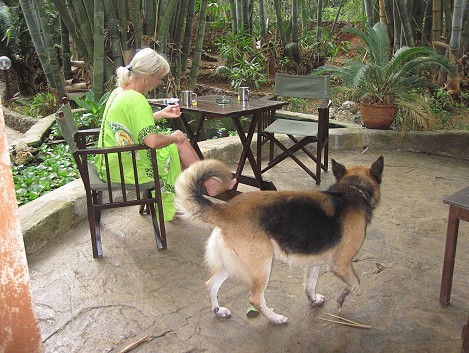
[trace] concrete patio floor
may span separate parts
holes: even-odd
[[[469,160],[447,157],[370,148],[365,154],[360,151],[331,151],[331,157],[346,165],[369,165],[382,154],[385,162],[381,201],[368,228],[368,235],[354,262],[355,269],[361,280],[361,286],[346,302],[341,312],[337,311],[335,300],[345,285],[329,273],[321,274],[317,291],[327,297],[322,308],[311,308],[302,289],[303,272],[301,268],[293,268],[276,261],[266,295],[268,305],[289,318],[289,323],[281,327],[270,326],[264,317],[247,318],[248,291],[231,278],[222,286],[219,296],[220,304],[232,309],[232,318],[225,320],[217,319],[210,309],[204,285],[209,273],[203,263],[204,245],[211,231],[211,226],[193,224],[183,219],[167,224],[168,250],[157,253],[149,216],[139,216],[137,208],[107,211],[103,216],[103,259],[92,259],[88,225],[82,223],[28,258],[33,293],[46,352],[118,352],[131,343],[147,335],[149,339],[131,352],[253,352],[459,352],[461,348],[461,331],[469,314],[469,263],[466,255],[469,251],[469,224],[461,221],[450,307],[441,308],[438,302],[448,213],[448,206],[442,202],[442,198],[468,185],[469,179]],[[334,182],[332,172],[325,173],[320,187],[289,161],[267,173],[266,177],[274,182],[279,190],[323,190]],[[328,318],[327,312],[370,325],[372,329],[360,329],[319,320],[318,317]]]

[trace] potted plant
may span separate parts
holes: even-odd
[[[411,125],[425,129],[432,128],[436,120],[427,101],[424,96],[425,90],[436,86],[431,79],[431,70],[442,69],[453,75],[456,70],[445,57],[434,52],[431,48],[421,47],[402,47],[391,56],[390,42],[385,25],[379,22],[373,27],[367,26],[366,32],[356,28],[348,28],[344,30],[358,36],[364,41],[366,52],[366,61],[349,60],[340,67],[323,67],[318,71],[331,73],[333,77],[339,81],[340,85],[337,89],[349,94],[354,101],[360,102],[360,110],[365,127],[379,129],[389,128],[395,119],[398,110],[402,113],[403,130],[405,131]]]

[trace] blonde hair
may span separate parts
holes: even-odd
[[[122,88],[126,86],[130,83],[132,77],[142,77],[154,74],[159,73],[161,78],[168,74],[170,70],[169,64],[166,59],[151,48],[144,48],[137,52],[129,64],[129,65],[120,67],[116,70],[117,80],[117,86]]]

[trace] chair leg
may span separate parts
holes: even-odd
[[[139,206],[141,207],[140,208],[139,212],[142,216],[145,212],[147,214],[150,214],[150,210],[148,206],[148,204],[143,204]],[[143,198],[151,198],[151,190],[146,190],[144,191],[143,192]]]
[[[316,179],[316,185],[320,185],[321,181],[322,160],[322,156],[321,155],[322,149],[318,142],[317,146],[316,165],[316,176],[315,181]]]
[[[328,149],[329,145],[328,140],[327,138],[325,145],[324,143],[324,171],[328,172]]]
[[[87,202],[88,218],[90,229],[91,238],[93,255],[94,258],[98,258],[103,256],[100,230],[100,226],[101,210],[94,209],[94,204],[98,205],[102,203],[102,192],[92,192],[91,195],[87,195]]]
[[[447,233],[443,266],[442,277],[440,292],[440,305],[445,306],[449,305],[450,299],[451,291],[454,267],[458,233],[459,223],[459,219],[457,215],[457,209],[454,205],[450,205],[449,212],[447,229]]]
[[[151,215],[152,219],[155,237],[156,242],[157,244],[157,248],[159,251],[167,249],[167,245],[165,227],[164,220],[162,216],[163,215],[158,215],[160,219],[160,222],[158,222],[157,215],[154,203],[150,203],[146,205],[150,210]]]

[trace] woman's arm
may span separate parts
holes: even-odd
[[[183,144],[186,139],[186,135],[179,130],[175,130],[172,134],[168,135],[156,134],[148,134],[144,139],[144,144],[153,149],[157,149],[165,147],[173,143],[179,145]]]
[[[167,119],[175,118],[179,118],[181,114],[181,112],[178,104],[173,104],[175,105],[169,105],[162,109],[162,110],[154,112],[153,115],[155,121],[166,118]]]

